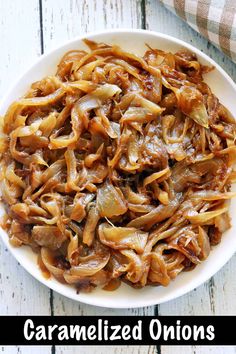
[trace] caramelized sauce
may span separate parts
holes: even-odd
[[[113,291],[119,288],[121,284],[121,280],[118,278],[114,279],[111,279],[103,288],[103,290],[109,291]]]
[[[37,260],[38,265],[41,271],[43,276],[45,277],[43,278],[49,279],[51,275],[50,274],[50,273],[46,267],[45,266],[43,262],[40,254],[39,253]]]

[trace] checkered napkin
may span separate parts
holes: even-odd
[[[165,6],[188,23],[193,28],[204,36],[219,48],[226,54],[236,63],[236,0],[160,0]]]

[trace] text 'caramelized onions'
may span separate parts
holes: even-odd
[[[195,55],[185,50],[173,54],[149,47],[142,58],[119,47],[85,40],[90,51],[74,50],[66,53],[61,60],[56,73],[32,84],[28,92],[9,107],[4,117],[0,118],[1,158],[0,184],[2,200],[7,212],[2,225],[8,232],[11,244],[15,246],[30,245],[38,254],[38,263],[47,277],[51,274],[59,281],[74,285],[78,291],[92,291],[97,285],[109,291],[117,289],[122,281],[136,288],[152,285],[168,285],[180,272],[191,269],[208,257],[212,246],[220,242],[223,232],[230,228],[229,202],[236,194],[229,190],[234,179],[236,124],[231,114],[217,99],[203,80],[203,75],[208,69],[200,64]]]

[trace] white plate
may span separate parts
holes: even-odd
[[[117,290],[113,292],[109,292],[99,289],[89,294],[76,294],[76,289],[68,285],[61,284],[54,279],[46,280],[42,275],[37,265],[36,256],[29,247],[14,248],[9,244],[7,234],[0,228],[0,235],[2,239],[7,247],[18,261],[28,272],[42,283],[61,294],[77,301],[98,306],[114,308],[131,308],[159,304],[178,297],[192,290],[207,280],[212,276],[229,260],[236,250],[236,218],[232,218],[232,227],[229,231],[225,233],[220,244],[213,248],[207,260],[198,266],[191,272],[182,273],[167,287],[146,287],[140,290],[134,289],[124,284]],[[166,35],[159,33],[142,30],[130,30],[123,29],[93,33],[85,37],[97,41],[101,41],[112,44],[117,44],[126,50],[131,51],[137,54],[143,54],[145,50],[145,42],[152,47],[174,52],[182,48],[187,48],[196,53],[202,64],[215,66],[215,70],[206,75],[205,79],[215,94],[228,109],[236,116],[236,107],[235,103],[236,91],[236,85],[220,66],[199,50],[188,44],[182,41]],[[0,107],[0,114],[4,114],[10,103],[25,93],[31,83],[55,72],[57,64],[64,53],[73,49],[87,49],[80,37],[70,41],[40,58],[15,84],[10,90],[2,101]],[[236,208],[236,200],[232,200],[230,214]],[[0,212],[3,212],[1,205]]]

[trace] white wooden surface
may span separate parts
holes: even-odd
[[[180,20],[170,13],[156,0],[29,0],[0,0],[0,97],[19,73],[27,68],[36,57],[67,40],[81,34],[98,29],[122,27],[131,28],[145,28],[169,34],[191,43],[212,57],[229,73],[236,82],[236,65]],[[172,315],[193,315],[236,314],[236,280],[235,276],[236,262],[236,255],[232,258],[224,268],[211,280],[192,292],[175,300],[159,306],[140,309],[117,310],[98,308],[74,302],[49,290],[35,280],[19,266],[0,242],[0,314],[14,314],[25,315],[29,314],[74,315],[82,316],[91,315]],[[193,347],[141,346],[139,347],[45,347],[41,348],[11,347],[0,348],[5,353],[59,353],[63,354],[86,353],[150,353],[167,354],[204,353],[209,354],[236,353],[236,349],[232,347],[223,348],[209,347]]]

